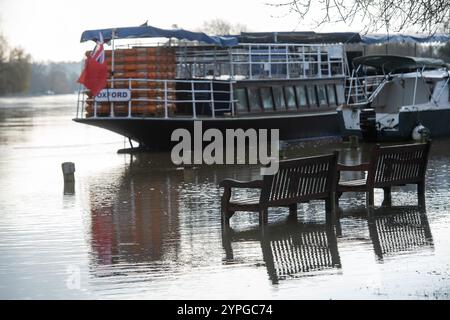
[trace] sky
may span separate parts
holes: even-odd
[[[283,2],[284,0],[164,0],[124,0],[120,1],[110,0],[0,0],[0,32],[4,35],[11,46],[19,46],[32,55],[34,61],[80,61],[85,51],[91,49],[95,45],[91,42],[80,44],[79,39],[84,30],[108,28],[113,27],[137,26],[148,20],[149,25],[162,28],[170,28],[174,24],[188,30],[195,30],[200,27],[204,21],[219,18],[234,24],[240,23],[246,25],[249,31],[309,31],[315,26],[299,23],[298,17],[294,13],[290,14],[286,8],[278,9],[267,5],[268,2]],[[341,26],[325,26],[321,29],[313,31],[350,31],[349,27]]]

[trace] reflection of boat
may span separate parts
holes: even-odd
[[[170,154],[164,153],[134,154],[133,160],[122,174],[106,172],[99,177],[93,177],[89,184],[89,200],[92,260],[94,271],[103,276],[108,269],[103,267],[127,264],[130,270],[138,269],[144,265],[151,264],[151,269],[156,275],[159,270],[163,273],[178,267],[174,262],[183,259],[195,259],[196,252],[191,252],[192,248],[203,248],[209,239],[200,239],[198,235],[199,229],[192,227],[193,223],[210,227],[216,225],[216,229],[207,229],[207,232],[220,230],[220,195],[217,186],[218,182],[226,177],[253,179],[259,176],[259,167],[241,167],[239,171],[234,166],[218,167],[178,168],[170,162]],[[113,267],[110,276],[115,272]],[[181,233],[185,236],[184,240]]]
[[[233,251],[233,242],[249,242],[259,241],[261,246],[263,258],[271,281],[276,284],[281,279],[285,279],[289,277],[298,277],[310,273],[337,268],[341,268],[341,264],[337,244],[336,236],[332,226],[329,224],[305,224],[294,221],[289,221],[285,224],[271,225],[262,227],[252,230],[237,232],[227,226],[223,230],[223,246],[225,250],[227,261],[231,261],[236,258]],[[239,255],[246,255],[245,251]]]
[[[175,240],[170,247],[164,244],[172,238],[177,239],[179,220],[178,204],[176,190],[171,189],[171,185],[180,183],[183,179],[183,173],[175,170],[162,170],[154,169],[150,171],[148,167],[136,165],[129,167],[116,183],[110,181],[107,187],[102,181],[98,185],[94,183],[90,185],[90,196],[92,243],[92,247],[96,263],[100,265],[108,265],[123,262],[138,263],[163,260],[178,254],[179,249]]]
[[[361,136],[369,141],[398,140],[409,140],[415,135],[417,139],[429,135],[433,137],[450,135],[450,125],[449,74],[447,66],[443,61],[435,59],[417,58],[388,55],[373,55],[360,57],[353,59],[354,68],[352,77],[348,79],[349,85],[345,104],[337,109],[342,133],[347,136],[352,135]]]
[[[85,31],[81,41],[97,40],[101,31],[106,40],[144,38],[176,38],[183,41],[168,41],[162,46],[141,46],[118,48],[105,52],[111,73],[107,89],[95,98],[88,91],[80,91],[77,117],[75,121],[100,127],[113,131],[139,142],[141,148],[168,149],[172,145],[171,134],[176,128],[186,128],[192,133],[194,120],[202,120],[204,130],[209,128],[226,129],[279,129],[280,140],[284,140],[325,136],[336,136],[340,133],[335,108],[344,101],[345,57],[344,44],[362,40],[356,33],[336,33],[323,35],[312,32],[271,33],[267,34],[252,33],[229,37],[210,37],[204,34],[180,30],[165,30],[148,26]]]
[[[425,210],[423,207],[412,206],[408,207],[393,207],[389,206],[374,210],[369,216],[368,222],[370,235],[373,243],[375,253],[381,261],[384,257],[404,253],[412,252],[423,249],[429,249],[433,247],[433,242],[431,233]]]

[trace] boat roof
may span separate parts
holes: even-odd
[[[408,70],[420,68],[429,68],[434,69],[447,67],[447,64],[443,60],[430,58],[414,57],[405,56],[389,55],[369,55],[358,57],[353,59],[353,64],[355,68],[361,65],[365,66],[369,66],[374,68],[383,70],[385,74],[386,73],[391,73],[395,71],[404,70]]]
[[[146,25],[135,27],[114,28],[83,31],[80,42],[84,42],[90,40],[97,41],[100,37],[100,32],[106,41],[111,40],[114,35],[114,39],[123,39],[146,38],[175,38],[183,40],[197,41],[220,46],[233,46],[238,44],[237,38],[230,36],[226,37],[222,36],[208,36],[207,34],[200,32],[194,32],[181,29],[171,30],[158,28]]]
[[[437,34],[431,35],[409,34],[393,34],[389,35],[381,34],[375,34],[361,35],[356,32],[347,32],[317,33],[313,31],[270,32],[243,32],[239,35],[210,36],[202,32],[194,32],[182,29],[164,29],[151,26],[146,23],[144,25],[132,27],[125,27],[91,30],[87,30],[82,33],[81,42],[91,40],[95,41],[99,39],[99,33],[102,33],[103,38],[109,41],[114,35],[114,39],[153,38],[176,38],[182,40],[196,41],[219,46],[234,46],[240,43],[290,43],[313,44],[354,43],[367,44],[365,45],[375,44],[399,42],[403,43],[407,42],[412,43],[446,42],[450,41],[450,34]]]
[[[444,42],[450,42],[450,34],[444,33],[436,33],[431,35],[425,34],[370,34],[362,35],[361,38],[363,43],[368,45],[372,44],[395,43],[421,43]]]
[[[298,32],[243,32],[239,35],[236,36],[240,43],[290,43],[313,44],[350,43],[359,43],[363,41],[359,33],[351,32],[320,33],[309,31],[300,31]]]

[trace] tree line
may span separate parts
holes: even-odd
[[[9,48],[6,40],[0,33],[0,95],[12,94],[26,92],[28,89],[31,73],[31,56],[27,54],[20,48]]]
[[[28,93],[33,95],[46,94],[63,94],[76,92],[79,87],[77,80],[81,71],[81,62],[52,62],[48,63],[31,63],[31,72]]]
[[[56,63],[52,62],[46,63],[33,62],[31,56],[25,52],[22,48],[9,46],[4,36],[0,34],[0,96],[11,95],[27,95],[52,94],[60,94],[71,93],[77,90],[78,85],[76,81],[80,72],[81,66],[81,62],[62,62]]]

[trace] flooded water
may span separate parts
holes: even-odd
[[[393,207],[376,209],[374,217],[367,219],[364,194],[345,194],[340,201],[342,218],[337,229],[325,225],[324,204],[320,201],[299,205],[298,221],[289,220],[286,209],[269,210],[269,226],[263,233],[258,224],[258,218],[255,214],[239,213],[231,219],[231,230],[222,233],[220,218],[220,190],[217,185],[223,178],[251,179],[259,177],[259,168],[254,166],[201,166],[197,168],[181,168],[171,165],[169,154],[155,153],[132,157],[115,153],[124,146],[124,138],[107,131],[73,122],[76,97],[71,95],[34,98],[0,98],[0,299],[76,298],[218,299],[448,299],[450,294],[450,140],[434,140],[427,175],[426,210],[418,209],[415,187],[393,188]],[[282,153],[287,157],[313,155],[340,149],[341,162],[356,163],[367,158],[371,145],[361,145],[357,151],[342,143],[311,142],[300,145],[291,145]],[[75,194],[65,196],[61,165],[66,160],[76,164]],[[383,195],[378,189],[375,194],[375,205],[380,205]]]

